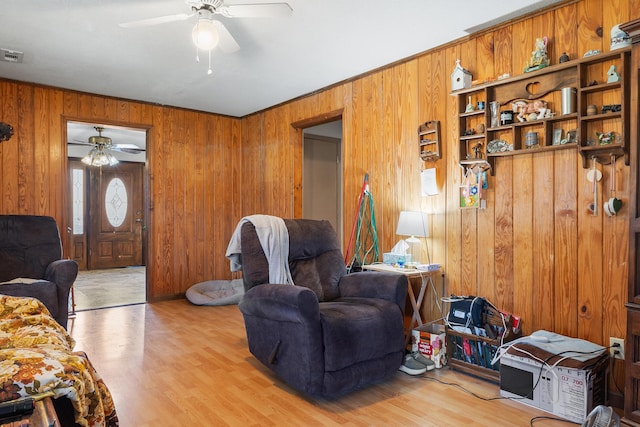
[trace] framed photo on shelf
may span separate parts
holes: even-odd
[[[553,134],[552,145],[561,145],[563,131],[564,130],[560,128],[558,129],[554,129]]]

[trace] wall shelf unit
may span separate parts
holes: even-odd
[[[440,121],[434,120],[432,121],[428,121],[422,124],[418,128],[419,150],[420,158],[424,161],[434,161],[441,158],[440,124]]]
[[[493,176],[495,172],[495,159],[499,157],[567,149],[578,149],[583,159],[583,167],[588,168],[592,159],[606,165],[613,158],[624,157],[625,163],[629,165],[629,130],[631,49],[624,48],[547,67],[540,70],[454,92],[458,102],[459,156],[461,167],[485,164]],[[529,103],[544,101],[547,110],[537,109],[517,117],[519,111],[512,111],[512,104],[519,101]],[[574,88],[566,93],[570,99],[567,105],[573,105],[562,113],[562,88]],[[608,83],[609,73],[613,68],[619,75],[619,80]],[[469,105],[476,106],[482,100],[486,108],[470,111]],[[498,107],[492,116],[491,103],[496,103]],[[510,110],[512,121],[507,120]],[[605,138],[609,132],[612,138]]]

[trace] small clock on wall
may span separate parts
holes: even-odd
[[[0,122],[0,142],[4,141],[8,141],[13,135],[13,127],[10,125],[6,123],[2,122]]]

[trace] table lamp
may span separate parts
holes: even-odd
[[[413,211],[401,211],[398,222],[396,232],[397,235],[406,236],[412,236],[405,240],[409,246],[411,253],[411,257],[412,263],[421,264],[419,259],[421,252],[421,242],[417,237],[429,237],[429,227],[427,214],[423,212]]]

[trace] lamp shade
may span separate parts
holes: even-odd
[[[429,227],[427,214],[423,212],[413,211],[401,211],[397,226],[396,233],[397,235],[408,236],[429,237]]]

